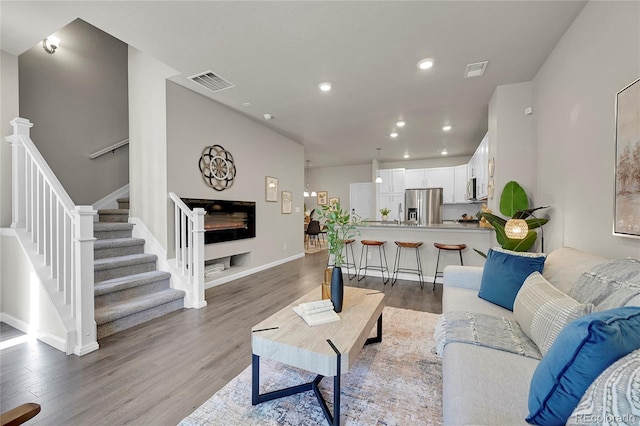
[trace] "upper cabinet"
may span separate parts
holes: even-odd
[[[488,173],[488,132],[482,140],[468,164],[469,172],[469,176],[476,179],[476,199],[483,200],[488,197],[488,182],[489,178]]]
[[[424,188],[435,188],[439,187],[443,188],[443,203],[448,204],[457,202],[455,199],[455,167],[441,167],[437,168],[407,169],[405,172],[405,186],[407,189]],[[464,165],[466,174],[466,165]]]
[[[454,188],[453,203],[459,204],[460,203],[466,203],[467,201],[468,166],[465,164],[458,166],[454,167]]]
[[[404,193],[405,187],[405,168],[397,168],[395,169],[379,169],[379,175],[382,179],[382,183],[377,184],[377,193],[383,194]]]

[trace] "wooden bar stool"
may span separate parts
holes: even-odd
[[[424,242],[406,242],[394,241],[397,247],[395,260],[394,265],[394,271],[393,275],[392,286],[394,285],[397,280],[397,276],[398,272],[404,272],[413,273],[418,275],[421,289],[423,289],[424,285],[424,281],[421,262],[419,251]],[[416,269],[406,268],[401,268],[399,265],[401,256],[401,252],[402,248],[411,249],[411,248],[415,249],[417,267]]]
[[[383,282],[386,285],[390,278],[386,255],[384,248],[386,241],[364,240],[360,240],[364,247],[363,247],[359,264],[358,277],[358,281],[359,281],[366,277],[366,273],[367,269],[376,270],[381,271]],[[374,247],[378,247],[380,261],[380,265],[368,265],[368,250],[370,246]],[[362,259],[365,255],[365,265],[366,266],[362,267]],[[386,281],[384,275],[385,270],[387,272],[387,276]],[[364,275],[360,276],[363,269],[364,271]]]
[[[349,239],[344,241],[343,249],[345,254],[345,261],[342,266],[344,266],[347,268],[348,278],[350,280],[357,276],[357,269],[355,263],[355,256],[353,250],[353,245],[352,245],[355,241],[355,239]],[[327,261],[327,267],[335,265],[329,263],[330,257],[329,255]],[[350,273],[350,268],[354,268],[354,273],[352,276]],[[349,260],[349,248],[351,252],[351,263]],[[334,261],[335,264],[335,258]]]
[[[433,290],[435,290],[436,281],[437,277],[443,277],[443,272],[438,272],[439,261],[440,255],[441,250],[454,251],[458,251],[460,258],[460,264],[463,265],[462,250],[466,249],[467,246],[464,244],[450,244],[434,243],[434,247],[438,248],[438,254],[436,266],[436,271],[434,275]]]

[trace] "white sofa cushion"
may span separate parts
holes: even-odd
[[[568,247],[563,247],[548,254],[542,274],[545,278],[548,281],[563,292],[568,294],[570,289],[582,273],[597,265],[609,261],[606,258],[587,253]]]
[[[528,425],[524,420],[528,413],[527,396],[532,375],[538,364],[537,360],[507,352],[463,343],[451,343],[444,349],[443,364],[443,420],[445,425]]]
[[[479,298],[477,290],[472,290],[464,288],[451,287],[447,287],[443,294],[442,308],[442,312],[468,311],[476,313],[491,315],[498,317],[504,317],[510,320],[514,319],[513,312],[494,304]]]
[[[514,316],[521,328],[528,337],[535,342],[543,356],[547,352],[564,326],[573,320],[586,314],[591,313],[594,307],[592,304],[581,304],[553,286],[538,272],[534,272],[526,279],[516,297],[514,305]]]

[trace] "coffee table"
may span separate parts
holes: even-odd
[[[340,417],[340,375],[347,373],[357,358],[364,345],[382,341],[382,311],[384,307],[384,293],[369,289],[350,287],[344,287],[343,311],[339,313],[341,321],[310,327],[293,311],[293,307],[301,303],[320,300],[322,295],[320,286],[252,328],[252,405],[312,390],[317,398],[329,424],[339,425]],[[259,374],[260,356],[315,373],[317,377],[311,382],[262,394],[259,393]],[[333,377],[334,383],[333,406],[333,415],[330,411],[318,385],[324,377]],[[368,337],[377,321],[377,336],[370,338]]]

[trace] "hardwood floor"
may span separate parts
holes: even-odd
[[[251,327],[317,286],[321,283],[326,260],[325,254],[317,253],[208,290],[205,295],[209,306],[199,310],[191,309],[179,311],[100,340],[100,349],[83,357],[67,356],[41,342],[29,341],[0,350],[0,378],[1,412],[27,402],[36,402],[42,406],[42,412],[27,424],[63,425],[174,425],[187,416],[251,363],[250,332]],[[395,286],[383,286],[380,278],[371,277],[358,282],[345,280],[344,284],[381,290],[386,293],[386,305],[441,314],[441,284],[432,292],[429,282],[422,291],[417,282],[399,280]],[[3,323],[0,332],[0,341],[6,342],[22,334]]]

